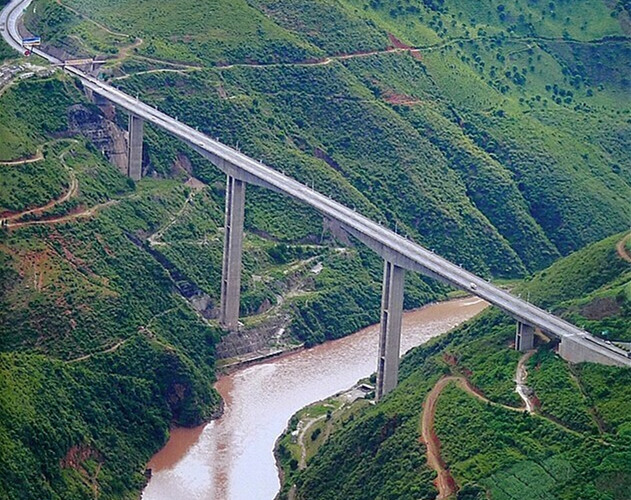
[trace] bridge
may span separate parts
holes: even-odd
[[[381,399],[397,385],[405,271],[417,272],[472,294],[496,306],[515,319],[517,323],[515,342],[516,349],[523,351],[533,349],[535,329],[560,340],[559,353],[570,362],[590,361],[619,366],[631,366],[625,351],[592,336],[587,332],[544,310],[491,284],[484,279],[452,263],[420,245],[260,162],[253,159],[131,96],[38,49],[33,49],[34,53],[63,68],[65,72],[79,80],[85,88],[109,101],[129,113],[128,176],[138,181],[142,174],[143,127],[146,122],[165,130],[204,157],[226,174],[225,232],[219,322],[226,330],[238,329],[245,193],[248,183],[287,195],[312,207],[331,223],[369,247],[384,259],[379,351],[377,370],[377,399]],[[0,31],[7,42],[18,51],[22,49],[18,20],[32,0],[12,0],[0,14]]]

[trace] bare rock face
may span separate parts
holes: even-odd
[[[189,176],[193,174],[193,168],[191,162],[189,158],[186,154],[180,152],[177,155],[172,168],[172,174],[177,175],[182,172],[186,172]]]
[[[216,354],[218,359],[225,359],[258,353],[263,354],[273,349],[286,348],[292,346],[292,340],[288,330],[288,326],[291,321],[291,316],[284,313],[273,315],[261,324],[249,329],[241,328],[239,330],[230,332],[222,336],[220,343],[216,347]]]
[[[109,120],[96,108],[88,107],[81,104],[77,104],[68,108],[68,114],[69,132],[75,134],[80,134],[90,140],[97,149],[101,150],[106,157],[124,174],[126,174],[127,164],[127,144],[126,133],[119,128],[113,121]]]
[[[244,355],[271,348],[274,334],[277,329],[267,328],[269,329],[257,329],[231,332],[222,337],[221,341],[216,347],[216,354],[218,359],[225,359]]]

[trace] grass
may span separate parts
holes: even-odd
[[[260,12],[250,6],[245,0],[213,2],[206,0],[201,3],[188,1],[173,4],[165,2],[145,2],[127,6],[123,11],[116,1],[68,0],[63,3],[116,31],[145,40],[138,52],[143,56],[190,63],[202,63],[241,60],[253,60],[268,62],[276,58],[266,55],[271,51],[288,54],[284,58],[301,59],[319,52],[317,48],[272,22]]]
[[[622,278],[629,273],[630,265],[618,256],[615,246],[622,237],[624,233],[619,233],[594,244],[559,261],[546,270],[537,274],[518,288],[519,293],[529,295],[532,301],[544,307],[564,301],[587,296],[608,284],[612,284],[618,278]]]
[[[262,1],[222,3],[194,10],[203,14],[190,20],[186,9],[156,0],[126,7],[124,17],[113,2],[71,0],[68,5],[115,31],[144,38],[138,53],[131,53],[121,68],[132,71],[161,62],[137,59],[139,55],[206,66],[193,72],[143,74],[120,80],[121,87],[231,145],[261,159],[400,231],[485,276],[517,277],[547,266],[555,259],[624,228],[631,214],[625,201],[631,194],[628,155],[628,95],[618,61],[629,59],[628,41],[609,39],[592,44],[563,39],[565,29],[578,41],[620,34],[614,13],[601,18],[606,6],[590,4],[580,13],[590,19],[579,36],[561,15],[568,7],[560,1],[555,16],[534,5],[505,4],[506,13],[490,2],[481,7],[429,2],[416,8],[391,1],[369,3],[321,0],[310,3]],[[319,238],[311,211],[289,222],[283,209],[286,200],[252,190],[258,208],[248,211],[251,223],[287,241]],[[384,49],[388,45],[387,32],[420,47],[420,60],[406,53],[384,53],[318,66],[290,65],[254,67],[248,63],[302,61],[347,52]],[[195,156],[162,134],[149,130],[146,135],[153,169],[167,176],[177,155]],[[203,162],[192,158],[194,172],[212,184],[218,176]],[[72,32],[74,20],[55,26],[60,35]],[[233,62],[246,65],[212,70],[213,66]],[[207,40],[216,25],[222,25],[222,32]],[[36,27],[51,25],[44,20],[31,20]],[[284,40],[281,45],[269,42],[277,36]],[[527,29],[519,14],[534,25]],[[285,42],[306,50],[288,49]],[[256,40],[250,36],[253,30],[261,32]],[[295,227],[291,237],[283,228]]]
[[[0,177],[0,211],[18,212],[28,208],[42,206],[52,199],[58,198],[68,190],[70,183],[69,175],[55,158],[45,158],[40,162],[30,163],[18,166],[2,167],[7,171]]]
[[[80,99],[78,90],[55,76],[44,80],[31,79],[23,81],[7,90],[0,98],[3,105],[0,109],[0,134],[8,140],[0,146],[0,161],[9,161],[29,157],[35,154],[38,146],[50,140],[50,136],[60,133],[68,128],[67,115],[67,108]]]
[[[429,1],[416,5],[396,1],[318,0],[309,3],[271,0],[144,2],[61,0],[80,16],[50,0],[42,0],[26,19],[28,28],[73,54],[112,55],[105,78],[181,64],[196,67],[186,73],[133,74],[116,85],[228,144],[233,145],[486,277],[523,277],[591,243],[628,228],[630,187],[628,82],[622,62],[629,59],[629,40],[599,38],[622,35],[618,6],[581,0],[579,10],[560,0],[554,6],[515,2]],[[192,283],[217,303],[224,180],[214,167],[160,131],[147,127],[145,140],[151,175],[168,177],[183,164],[208,185],[165,233],[157,254],[168,270],[129,237],[145,238],[181,210],[189,191],[176,180],[145,179],[134,187],[81,140],[64,159],[80,180],[78,203],[88,206],[112,199],[119,200],[89,220],[52,227],[34,227],[0,235],[3,293],[2,349],[8,359],[6,380],[23,379],[25,408],[22,413],[8,385],[2,392],[12,412],[0,437],[6,450],[4,495],[79,497],[87,492],[81,470],[56,469],[72,446],[87,446],[106,457],[101,484],[104,499],[136,494],[143,480],[138,474],[150,453],[163,442],[168,422],[192,423],[208,417],[217,403],[211,388],[217,332],[183,305],[173,283]],[[436,493],[418,436],[418,416],[424,397],[442,373],[465,373],[490,399],[518,405],[512,382],[517,356],[510,348],[514,325],[491,313],[475,323],[410,354],[401,366],[401,388],[382,404],[354,413],[309,461],[309,468],[295,475],[299,494],[309,497],[426,498]],[[348,333],[378,319],[382,260],[355,242],[344,254],[320,246],[338,245],[317,214],[271,193],[248,187],[246,226],[248,232],[243,285],[243,311],[249,314],[271,303],[297,279],[306,292],[285,302],[280,313],[292,316],[291,333],[308,345]],[[529,481],[543,495],[577,499],[579,490],[625,488],[624,453],[604,456],[601,446],[545,422],[482,408],[474,401],[461,401],[472,413],[458,414],[462,394],[447,394],[443,425],[458,425],[463,439],[445,443],[461,479],[489,486]],[[607,242],[571,256],[524,284],[520,293],[601,330],[628,323],[626,271]],[[0,110],[0,160],[31,156],[45,141],[68,134],[67,107],[82,100],[80,91],[62,77],[20,83],[2,96]],[[607,440],[626,440],[627,428],[623,386],[612,382],[621,371],[575,374],[586,397],[572,400],[572,377],[547,385],[557,365],[546,359],[538,383],[551,413],[590,434],[586,413],[595,409],[607,424]],[[63,186],[60,166],[50,165],[37,185],[19,169],[31,185],[10,194],[12,204],[30,205]],[[304,63],[343,53],[384,49],[395,42],[388,34],[422,48],[415,57],[405,52],[375,54],[316,66]],[[406,308],[443,297],[446,289],[411,275],[406,282]],[[604,318],[586,318],[600,299],[619,306],[619,312]],[[54,397],[27,392],[43,380],[57,385]],[[143,402],[137,412],[112,415],[107,408],[124,408],[127,399]],[[314,255],[324,267],[313,277],[299,264]],[[89,475],[101,458],[91,451],[81,467]],[[569,480],[550,491],[547,469]],[[140,437],[129,432],[138,416],[147,426]],[[92,354],[85,366],[68,367],[65,361]],[[103,395],[96,378],[121,388]],[[66,145],[51,145],[51,163]],[[493,450],[497,429],[509,431]],[[57,400],[67,402],[67,411],[55,412]],[[116,352],[98,354],[123,340]],[[313,447],[324,442],[324,426]],[[49,416],[38,426],[34,414]]]
[[[580,387],[573,377],[566,363],[549,351],[543,351],[538,353],[529,360],[528,367],[529,376],[528,382],[542,402],[541,411],[545,414],[550,415],[570,428],[587,433],[597,433],[598,429],[589,412],[590,405],[588,400],[582,395]]]
[[[541,405],[536,416],[480,402],[454,385],[444,389],[438,402],[435,426],[444,459],[461,490],[459,494],[481,499],[490,495],[501,499],[524,498],[543,499],[601,498],[625,499],[631,479],[627,473],[629,425],[627,369],[586,363],[571,367],[543,346],[529,361],[527,384],[532,388]],[[358,412],[352,422],[335,430],[302,472],[291,476],[290,483],[297,485],[297,498],[342,498],[351,494],[358,498],[373,498],[375,494],[400,498],[435,495],[432,483],[433,475],[416,466],[419,454],[424,465],[425,449],[418,441],[420,416],[426,395],[439,377],[449,373],[464,376],[493,402],[516,406],[521,403],[514,393],[514,376],[518,354],[509,347],[514,335],[514,323],[495,311],[489,311],[465,325],[408,353],[402,361],[399,386],[379,404]],[[567,270],[562,286],[570,286],[574,296],[592,297],[594,288],[616,287],[621,278],[614,272],[602,274],[599,269],[611,267],[611,251],[621,235],[616,235],[561,260],[535,278],[540,299],[555,304],[562,274],[556,271],[562,267]],[[393,470],[414,470],[416,475],[389,483],[385,478],[395,478]],[[585,276],[592,276],[595,280],[577,281],[572,269],[576,266]],[[381,487],[370,482],[369,477],[379,478]]]

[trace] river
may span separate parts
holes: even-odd
[[[215,386],[225,401],[225,412],[221,418],[194,429],[175,429],[165,447],[153,457],[148,466],[153,470],[153,475],[142,495],[142,500],[272,500],[279,490],[280,484],[272,450],[276,439],[283,431],[291,415],[303,407],[351,387],[359,379],[367,376],[376,370],[378,343],[378,325],[373,325],[347,337],[241,369],[219,379]],[[403,352],[447,331],[481,311],[487,304],[478,298],[465,298],[430,305],[404,314],[401,348]]]

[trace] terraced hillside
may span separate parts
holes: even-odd
[[[491,310],[469,324],[429,344],[412,350],[403,360],[401,385],[375,407],[359,402],[309,430],[330,437],[319,440],[317,454],[312,448],[306,467],[292,466],[289,441],[284,439],[278,452],[285,469],[284,495],[308,499],[434,498],[483,499],[627,499],[631,483],[629,467],[631,416],[629,385],[631,370],[590,364],[569,365],[554,354],[551,345],[538,339],[538,350],[522,357],[533,413],[528,413],[515,390],[515,376],[521,355],[513,350],[514,325]],[[623,238],[623,233],[591,246],[558,262],[518,289],[523,293],[529,290],[553,306],[569,312],[600,310],[599,318],[590,318],[595,331],[607,327],[612,338],[628,335],[627,327],[631,321],[631,266],[615,253],[615,243]],[[557,288],[572,285],[573,300],[559,304],[555,296]],[[590,277],[578,282],[571,270],[578,271],[580,262],[581,273]],[[617,312],[602,301],[605,296],[617,303]],[[613,270],[609,275],[600,273],[604,268]]]

